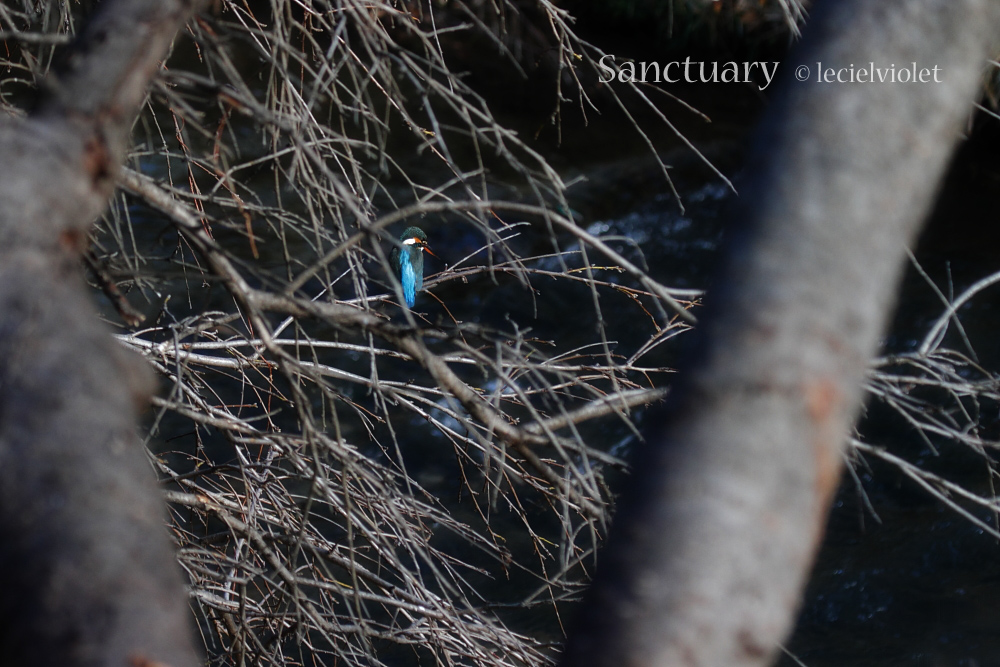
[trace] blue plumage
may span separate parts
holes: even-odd
[[[415,303],[416,292],[422,288],[423,277],[421,272],[417,273],[410,259],[410,253],[405,252],[400,255],[400,279],[403,290],[404,298],[408,307],[412,308]]]
[[[409,227],[403,233],[399,240],[399,246],[394,246],[390,254],[390,261],[394,274],[401,284],[406,305],[409,309],[414,306],[417,292],[421,291],[423,284],[423,250],[433,254],[426,243],[426,234],[418,227]]]

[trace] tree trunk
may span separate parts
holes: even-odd
[[[882,2],[856,1],[822,3],[795,58],[783,65],[784,86],[757,135],[723,272],[709,296],[697,347],[668,401],[665,424],[651,431],[650,444],[641,452],[594,582],[562,660],[564,667],[679,665],[767,665],[791,627],[839,477],[846,434],[857,414],[865,371],[892,309],[906,248],[920,226],[970,109],[997,22],[997,6],[985,0],[915,0]],[[818,62],[824,68],[896,67],[897,83],[817,83]],[[937,83],[899,83],[900,70],[937,68]]]
[[[6,166],[0,182],[0,576],[1,662],[20,665],[197,665],[183,583],[166,530],[164,504],[146,457],[136,438],[137,415],[154,387],[150,372],[113,342],[99,321],[82,281],[78,263],[92,222],[106,206],[136,112],[172,38],[191,12],[190,3],[162,0],[104,2],[27,119],[3,119],[0,123],[0,151]]]

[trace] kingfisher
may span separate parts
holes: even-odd
[[[422,252],[426,251],[433,256],[437,257],[428,247],[426,234],[418,227],[412,226],[407,228],[399,238],[400,245],[392,248],[390,256],[390,262],[393,270],[402,285],[403,294],[407,307],[412,308],[415,302],[416,293],[422,289],[424,260]]]

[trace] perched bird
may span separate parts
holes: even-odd
[[[422,289],[424,259],[422,254],[424,250],[436,257],[429,249],[424,231],[418,227],[412,226],[405,229],[399,240],[402,247],[394,246],[390,255],[390,263],[395,274],[402,286],[404,297],[407,307],[412,308],[415,302],[416,293]]]

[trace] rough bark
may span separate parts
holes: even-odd
[[[817,9],[797,57],[782,66],[785,86],[759,129],[724,270],[709,296],[696,350],[669,399],[665,424],[652,432],[650,443],[641,453],[593,585],[564,655],[563,666],[767,665],[790,628],[839,477],[846,433],[858,413],[863,376],[893,306],[906,246],[921,223],[968,113],[997,21],[996,5],[984,0],[900,0],[889,2],[826,2]],[[817,61],[825,67],[908,65],[916,60],[918,67],[940,66],[940,84],[815,84]],[[791,80],[799,64],[812,68],[809,82]]]
[[[129,128],[172,38],[192,9],[189,2],[159,0],[104,2],[47,87],[29,118],[0,121],[0,151],[6,166],[0,181],[0,589],[0,663],[24,665],[198,665],[182,581],[165,525],[165,506],[136,435],[137,414],[153,389],[150,371],[116,345],[98,320],[77,268],[90,225],[106,205],[128,138]]]

